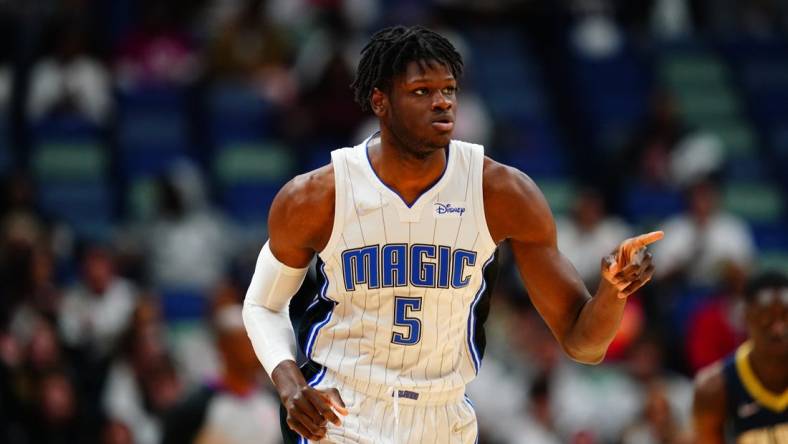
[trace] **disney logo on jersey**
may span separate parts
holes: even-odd
[[[457,204],[449,203],[441,203],[435,202],[435,207],[436,215],[445,217],[454,216],[462,216],[466,209],[464,206],[458,206]]]

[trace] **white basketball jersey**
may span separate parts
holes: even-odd
[[[368,157],[368,146],[381,143],[377,133],[358,146],[336,150],[331,153],[335,177],[336,201],[333,231],[318,261],[319,293],[308,309],[300,329],[299,340],[302,350],[310,360],[345,377],[387,386],[408,387],[424,390],[447,390],[461,387],[474,378],[481,363],[485,342],[482,326],[489,309],[489,296],[494,278],[496,245],[489,234],[484,213],[482,188],[483,146],[458,141],[450,142],[446,168],[439,180],[409,206],[376,176]]]

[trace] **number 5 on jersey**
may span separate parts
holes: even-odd
[[[420,319],[410,316],[412,312],[417,312],[421,311],[422,303],[422,298],[418,297],[395,297],[394,302],[394,327],[404,327],[407,331],[403,332],[394,331],[392,335],[392,343],[402,345],[412,345],[416,344],[420,341],[421,329],[421,324]]]

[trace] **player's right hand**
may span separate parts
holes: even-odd
[[[303,386],[290,396],[284,397],[283,404],[287,413],[286,422],[291,429],[302,436],[313,441],[318,441],[324,438],[327,431],[326,425],[328,420],[337,426],[341,426],[341,421],[337,413],[344,416],[349,414],[337,389],[333,388],[320,390],[307,386]]]
[[[626,298],[635,292],[648,282],[654,276],[654,267],[652,263],[652,255],[647,250],[648,245],[662,239],[665,234],[661,231],[656,231],[625,240],[613,253],[602,260],[602,277],[619,291],[619,298]]]

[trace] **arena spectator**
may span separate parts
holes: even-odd
[[[135,309],[122,352],[111,366],[102,396],[102,404],[108,418],[126,424],[134,435],[134,442],[144,444],[159,444],[161,437],[161,422],[163,413],[178,400],[182,392],[182,386],[167,349],[164,337],[164,326],[157,306],[150,299],[141,299]]]
[[[213,380],[204,384],[169,412],[165,423],[163,444],[193,443],[211,443],[240,444],[254,442],[265,444],[282,442],[279,421],[278,399],[267,384],[243,325],[239,300],[225,292],[225,297],[214,302],[210,324],[213,328],[221,362],[220,374]]]
[[[82,260],[82,280],[66,293],[60,306],[59,323],[60,332],[66,344],[98,359],[106,358],[116,350],[122,333],[127,329],[136,301],[136,291],[130,282],[116,274],[112,254],[106,247],[93,245],[86,247]]]
[[[185,26],[185,18],[180,16],[178,10],[173,3],[148,1],[143,3],[143,17],[141,23],[122,40],[118,49],[115,64],[116,83],[124,90],[154,87],[176,87],[188,85],[197,78],[199,65],[197,49]]]
[[[133,435],[128,426],[121,422],[117,421],[108,421],[104,426],[101,433],[101,444],[134,444]]]
[[[553,408],[550,402],[550,379],[544,374],[537,377],[531,384],[528,403],[523,412],[523,416],[514,427],[507,428],[504,435],[499,436],[500,442],[524,442],[540,444],[558,444],[562,442],[555,429]]]
[[[2,194],[0,198],[0,245],[4,248],[13,248],[14,245],[23,246],[37,245],[46,241],[49,231],[47,222],[38,209],[35,201],[36,195],[34,186],[28,175],[17,171],[4,177],[2,183]]]
[[[204,193],[203,180],[198,170],[190,165],[176,168],[158,182],[158,212],[154,220],[141,227],[140,241],[147,259],[149,276],[157,289],[192,289],[202,293],[216,285],[224,275],[236,246],[232,228],[210,206]]]
[[[699,370],[732,353],[746,338],[746,333],[744,315],[744,306],[742,298],[746,276],[729,276],[718,291],[714,292],[711,296],[700,301],[698,307],[694,309],[687,324],[686,347],[687,359],[690,371],[694,374]]]
[[[697,129],[686,123],[682,117],[675,96],[661,89],[652,95],[647,115],[640,127],[636,129],[618,155],[612,158],[612,163],[607,167],[616,173],[608,176],[607,196],[618,198],[619,194],[627,190],[625,183],[641,184],[655,190],[660,190],[666,193],[689,185],[695,178],[717,172],[725,160],[720,139],[711,134]]]
[[[347,86],[352,82],[357,53],[360,49],[348,23],[338,10],[328,10],[323,12],[322,24],[311,31],[298,53],[294,67],[300,87],[299,107],[294,110],[298,125],[289,130],[298,140],[310,147],[318,147],[334,145],[340,140],[349,140],[355,135],[355,131],[364,120],[365,116],[347,90]]]
[[[111,84],[109,72],[97,59],[88,53],[84,33],[77,25],[64,26],[62,31],[56,34],[54,50],[37,63],[33,68],[27,107],[27,111],[32,121],[37,121],[49,115],[64,113],[77,114],[97,125],[102,125],[108,118],[112,109]]]
[[[294,99],[296,91],[296,82],[289,70],[294,54],[289,32],[272,21],[267,15],[266,2],[262,0],[245,0],[241,8],[221,26],[208,51],[207,68],[214,79],[239,81],[253,85],[260,91],[260,95],[274,102],[289,103]]]
[[[678,413],[672,408],[662,385],[655,383],[648,387],[642,415],[624,432],[620,442],[624,444],[687,444],[691,442],[689,434],[678,419]]]
[[[76,387],[66,374],[57,370],[51,370],[40,377],[35,386],[36,398],[28,429],[28,436],[31,442],[46,444],[76,444],[94,441],[96,437],[90,424],[93,419],[82,414],[79,395]]]
[[[569,217],[559,218],[557,221],[558,243],[561,250],[575,267],[588,288],[597,288],[598,280],[601,258],[613,251],[620,242],[630,236],[631,230],[624,221],[607,213],[602,195],[594,189],[587,188],[579,191],[576,195]]]
[[[755,245],[749,229],[744,221],[720,208],[720,192],[718,183],[710,177],[700,179],[686,189],[687,211],[664,222],[660,228],[671,234],[655,248],[656,279],[663,279],[675,278],[694,286],[703,287],[712,287],[728,275],[745,275],[752,265],[755,254]]]

